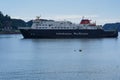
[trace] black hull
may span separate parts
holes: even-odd
[[[46,30],[32,29],[20,29],[21,32],[24,38],[42,38],[40,39],[45,38],[109,38],[113,37],[114,38],[118,36],[118,31],[105,31],[101,29],[94,30],[90,30],[86,29],[85,31],[85,29],[81,30]]]

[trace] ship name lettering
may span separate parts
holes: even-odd
[[[56,35],[72,35],[72,33],[56,33]]]
[[[88,35],[88,33],[72,33],[75,35]]]

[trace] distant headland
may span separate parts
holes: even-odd
[[[23,21],[25,20],[19,19],[14,19],[12,18],[8,15],[6,14],[5,16],[0,10],[0,34],[19,34],[20,33],[18,29],[18,27],[31,27],[32,23],[32,20],[30,20],[27,22]],[[116,30],[120,31],[120,22],[118,23],[111,23],[107,24],[107,23],[102,27],[106,30],[118,29]]]
[[[19,19],[13,19],[9,16],[6,14],[5,16],[0,10],[0,34],[16,34],[20,33],[18,29],[18,27],[30,27],[32,24],[32,20],[31,20],[27,22],[23,21],[25,20]]]

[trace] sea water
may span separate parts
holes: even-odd
[[[14,34],[10,35],[0,35],[0,80],[120,80],[120,37],[116,38],[106,38],[86,39],[24,39],[21,34],[12,35]]]

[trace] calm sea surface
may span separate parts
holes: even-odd
[[[23,39],[22,35],[0,35],[0,80],[120,80],[120,37],[116,38],[111,38],[91,39]]]

